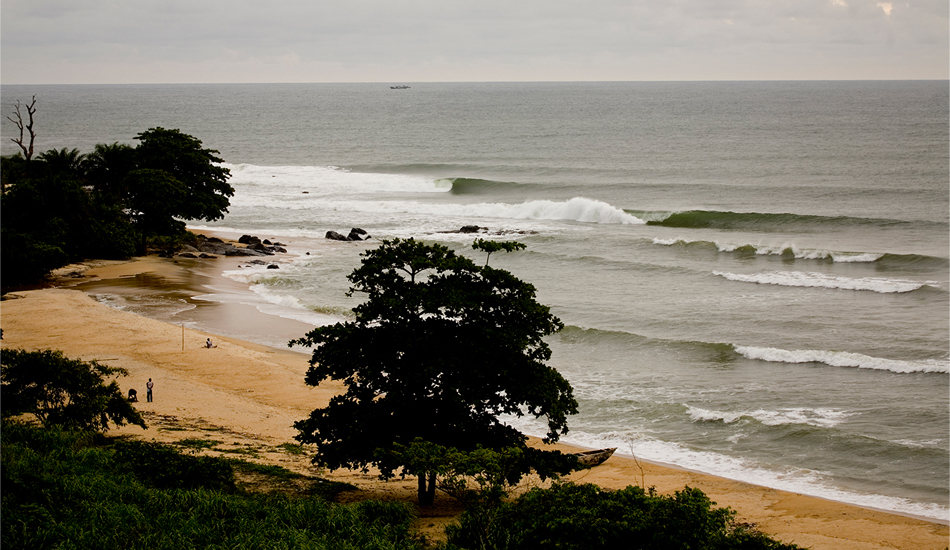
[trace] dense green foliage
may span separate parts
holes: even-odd
[[[229,197],[233,196],[234,190],[227,182],[230,176],[229,170],[220,166],[224,160],[216,156],[219,151],[202,148],[201,141],[176,129],[169,130],[157,126],[134,137],[141,142],[136,149],[139,169],[163,172],[166,177],[183,185],[184,194],[173,210],[173,215],[188,220],[202,219],[210,221],[222,218],[229,205]],[[136,186],[130,185],[134,195]]]
[[[180,239],[184,232],[184,220],[198,219],[213,220],[222,218],[235,191],[227,182],[230,175],[215,150],[202,148],[200,140],[176,130],[153,128],[136,136],[139,146],[99,144],[86,156],[77,149],[48,150],[29,160],[19,155],[1,158],[2,188],[0,195],[0,280],[6,286],[37,282],[53,269],[86,258],[119,259],[145,253],[146,242],[152,238]]]
[[[129,374],[125,369],[103,365],[95,361],[87,362],[67,358],[59,350],[29,351],[3,348],[0,352],[0,388],[3,397],[2,416],[6,417],[29,413],[34,414],[44,426],[61,426],[67,428],[97,431],[107,431],[110,422],[118,426],[128,423],[146,427],[143,418],[124,397],[118,383],[113,379],[107,383],[106,378]]]
[[[623,548],[642,550],[690,549],[695,550],[793,550],[799,547],[781,543],[753,530],[733,523],[734,511],[716,507],[702,491],[687,487],[671,496],[659,495],[653,491],[631,486],[619,491],[604,491],[595,485],[556,484],[548,489],[533,489],[510,503],[504,503],[488,511],[481,509],[467,509],[461,517],[460,524],[448,529],[450,547],[470,549],[517,550],[591,550]]]
[[[161,489],[196,489],[201,488],[225,492],[234,492],[235,486],[233,471],[228,463],[219,459],[205,456],[184,456],[171,447],[157,443],[137,441],[118,441],[113,446],[115,451],[114,460],[121,464],[146,486]]]
[[[77,172],[61,166],[64,162],[63,155],[49,155],[45,153],[29,163],[20,157],[5,157],[0,162],[3,178],[3,190],[0,194],[0,239],[2,243],[0,265],[3,286],[36,281],[51,270],[70,262],[89,257],[113,259],[128,257],[135,253],[136,234],[131,221],[122,210],[121,204],[99,200],[83,187],[83,180]]]
[[[545,364],[552,352],[542,338],[563,328],[563,324],[535,299],[535,288],[506,271],[478,265],[441,245],[395,239],[363,254],[361,265],[349,275],[353,292],[365,293],[368,299],[354,309],[356,320],[315,329],[292,343],[315,347],[305,382],[315,386],[327,379],[343,381],[347,391],[331,399],[328,407],[314,410],[308,419],[296,422],[299,442],[317,444],[315,460],[332,468],[376,465],[386,477],[405,464],[389,450],[421,440],[467,452],[481,446],[489,448],[525,447],[526,436],[499,420],[499,415],[530,415],[547,419],[546,440],[553,441],[567,431],[566,418],[578,409],[570,385],[560,374]],[[425,488],[426,471],[415,471],[420,480],[420,502],[431,503],[435,488],[435,470],[430,470]],[[512,250],[522,246],[491,246],[482,241],[474,246],[485,251]]]
[[[410,506],[370,501],[352,505],[337,505],[318,498],[291,498],[277,494],[245,494],[233,488],[232,473],[226,460],[185,456],[148,444],[125,444],[113,449],[89,432],[73,432],[40,428],[5,422],[2,431],[2,499],[0,503],[3,548],[43,549],[47,548],[179,550],[193,548],[263,548],[413,550],[421,547],[408,533],[414,515]],[[176,483],[175,469],[189,471]]]
[[[497,449],[490,449],[479,446],[473,450],[463,451],[456,448],[444,447],[428,441],[417,440],[407,445],[396,443],[387,449],[380,449],[377,455],[390,455],[385,458],[402,465],[403,474],[412,475],[434,473],[437,477],[437,488],[466,505],[478,502],[496,503],[508,495],[511,488],[522,480],[525,473],[530,471],[543,481],[549,478],[557,478],[572,471],[582,468],[575,455],[526,447],[508,447]]]

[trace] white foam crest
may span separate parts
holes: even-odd
[[[492,218],[499,218],[523,220],[565,220],[590,223],[609,224],[645,224],[645,222],[607,203],[581,197],[575,197],[566,201],[555,202],[546,200],[528,201],[520,204],[486,203],[472,205],[436,205],[433,213],[438,213],[451,206],[455,214]]]
[[[709,410],[687,405],[687,412],[694,422],[705,422],[722,421],[723,423],[730,424],[741,420],[743,413],[727,413]]]
[[[711,452],[697,451],[681,444],[659,440],[635,431],[621,432],[589,433],[573,429],[569,435],[561,438],[562,442],[593,449],[609,447],[617,447],[616,456],[640,459],[697,471],[717,476],[780,490],[788,491],[857,505],[942,520],[950,519],[950,508],[940,504],[916,502],[902,498],[843,490],[831,484],[821,472],[805,469],[774,470],[744,459]],[[536,434],[544,433],[544,425],[535,420],[524,417],[507,422],[525,433]],[[652,483],[648,477],[645,481],[648,486]]]
[[[429,203],[410,201],[352,200],[333,200],[312,196],[301,199],[288,200],[277,196],[259,197],[245,196],[231,200],[234,206],[263,207],[278,208],[282,210],[319,210],[352,213],[414,214],[418,215],[463,218],[487,218],[521,220],[561,220],[603,224],[644,224],[644,221],[604,202],[578,197],[559,202],[545,200],[531,201],[519,204],[494,203],[456,204]]]
[[[689,416],[696,422],[709,422],[720,421],[727,424],[735,423],[747,418],[751,418],[765,425],[772,426],[795,424],[803,424],[829,428],[836,426],[855,413],[826,408],[788,408],[776,410],[757,409],[753,411],[727,412],[713,411],[687,405]]]
[[[795,363],[822,363],[830,366],[880,370],[902,373],[926,372],[931,373],[950,373],[950,361],[944,360],[905,361],[873,357],[856,353],[837,351],[809,350],[786,350],[775,348],[771,348],[747,346],[734,346],[737,353],[749,359],[772,362]]]
[[[543,200],[531,201],[509,207],[511,217],[518,219],[538,219],[571,220],[582,222],[613,224],[645,224],[646,222],[607,203],[581,197],[575,197],[565,202],[558,202]]]
[[[296,194],[301,194],[305,191],[318,194],[343,192],[359,194],[385,192],[418,193],[444,193],[452,190],[452,181],[444,179],[436,179],[415,175],[368,173],[353,172],[333,166],[261,166],[246,164],[222,165],[231,170],[230,184],[236,187],[247,186],[252,189],[257,186],[266,186],[268,195],[279,189]],[[238,192],[235,197],[242,195]]]
[[[923,440],[902,439],[893,441],[893,443],[909,447],[918,448],[922,448],[943,449],[944,441],[940,439]]]
[[[783,255],[790,254],[797,259],[809,259],[818,260],[831,259],[837,263],[873,263],[882,257],[884,253],[871,253],[839,252],[821,249],[814,249],[802,248],[790,243],[774,245],[760,244],[744,244],[716,241],[712,242],[708,241],[677,238],[664,239],[654,238],[653,243],[658,245],[673,246],[678,244],[687,245],[695,243],[706,243],[714,245],[721,252],[732,252],[747,247],[751,247],[756,255]]]
[[[563,220],[603,224],[644,224],[645,222],[607,203],[581,197],[575,197],[566,201],[557,202],[546,200],[529,201],[519,204],[493,203],[482,203],[469,205],[453,204],[444,204],[438,205],[413,203],[404,207],[415,213],[469,217],[496,218],[522,220]]]
[[[874,253],[838,253],[834,252],[830,254],[834,261],[840,263],[869,263],[874,262],[881,258],[884,254]]]
[[[901,279],[877,278],[870,277],[860,278],[850,278],[811,272],[777,271],[748,274],[742,274],[714,271],[713,274],[732,281],[795,287],[805,287],[850,290],[863,290],[881,293],[903,293],[915,290],[929,284],[935,286],[936,282],[920,282]]]

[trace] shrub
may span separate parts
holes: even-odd
[[[639,487],[629,486],[622,490],[610,492],[591,484],[568,484],[554,484],[550,489],[533,489],[512,502],[501,505],[494,510],[487,526],[484,514],[463,513],[459,525],[447,529],[450,545],[463,548],[519,550],[524,549],[592,550],[614,548],[634,548],[642,550],[690,549],[694,550],[761,549],[790,550],[798,547],[780,543],[761,534],[736,526],[733,522],[735,512],[727,508],[713,508],[714,503],[700,490],[687,487],[671,496],[659,495],[652,489],[645,491]]]
[[[137,441],[120,441],[115,443],[115,461],[120,470],[130,472],[145,485],[160,489],[196,489],[200,488],[232,493],[235,489],[234,472],[228,461],[206,456],[186,456],[172,448],[158,443]]]
[[[118,426],[128,423],[146,427],[144,419],[124,397],[116,381],[106,384],[105,378],[120,375],[125,376],[129,373],[124,369],[100,364],[96,361],[86,362],[66,358],[62,352],[50,350],[29,352],[15,349],[2,349],[0,353],[0,389],[3,395],[2,417],[6,417],[29,413],[33,413],[44,426],[56,425],[74,429],[98,431],[107,431],[110,422]]]

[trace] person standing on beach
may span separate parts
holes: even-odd
[[[150,377],[146,385],[147,389],[147,402],[152,402],[153,393],[152,392],[154,384],[151,378]]]

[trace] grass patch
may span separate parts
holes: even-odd
[[[223,442],[209,439],[191,438],[187,438],[178,441],[176,445],[194,450],[212,449]]]
[[[221,453],[244,455],[253,458],[260,458],[259,449],[243,448],[236,448],[232,449],[214,449]]]
[[[239,460],[232,460],[231,463],[236,470],[263,475],[273,478],[283,480],[300,479],[309,477],[302,474],[297,473],[283,467],[274,465],[265,465]]]
[[[303,454],[304,450],[303,445],[290,443],[284,443],[277,446],[285,452],[292,455],[298,456]]]
[[[301,474],[277,465],[266,465],[242,460],[230,459],[232,465],[241,485],[247,490],[257,490],[262,492],[276,491],[289,496],[304,497],[319,497],[332,502],[340,493],[357,489],[354,485]]]

